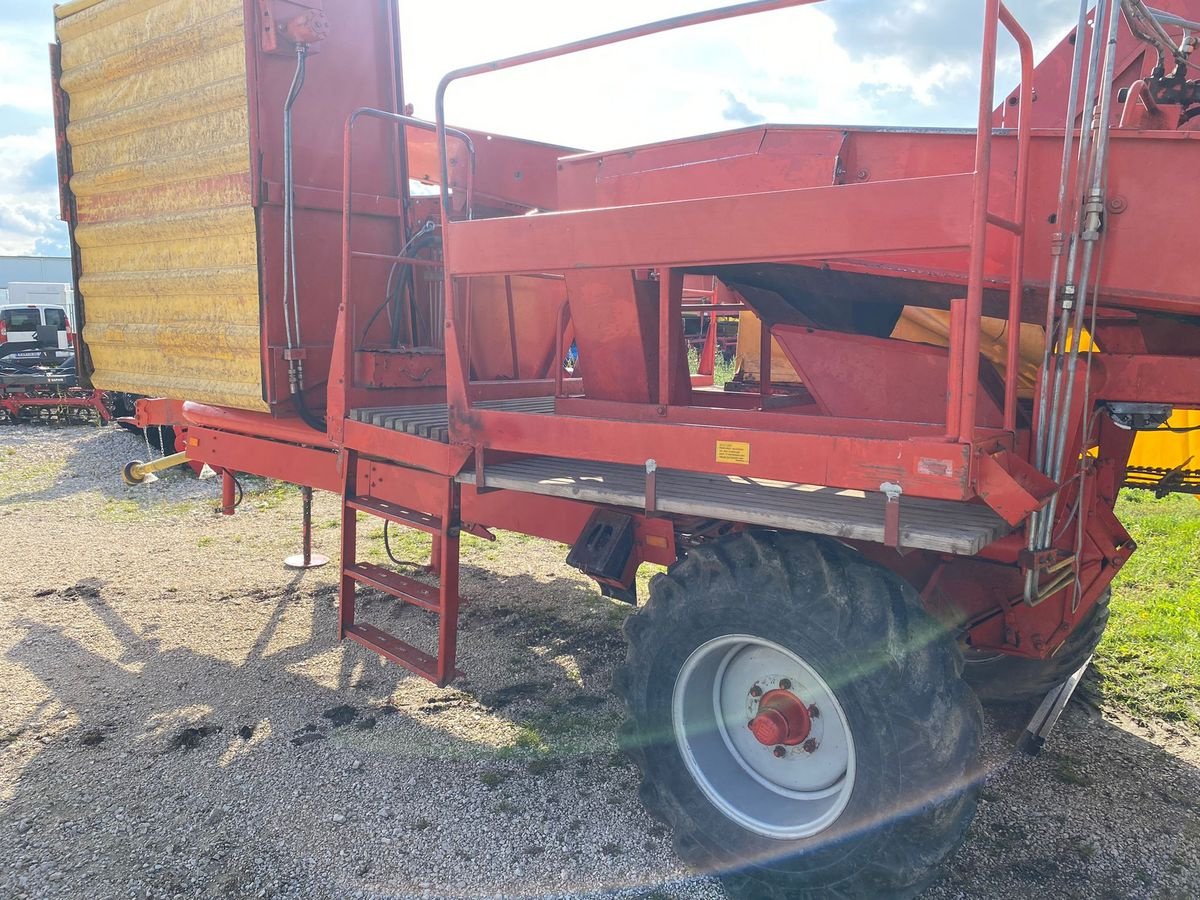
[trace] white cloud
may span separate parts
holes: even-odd
[[[834,41],[834,23],[815,7],[779,11],[672,32],[463,81],[449,89],[448,116],[459,124],[592,149],[602,149],[725,129],[737,125],[724,116],[730,90],[748,107],[774,121],[845,121],[872,117],[871,104],[856,94],[851,55]],[[458,28],[452,4],[402,4],[401,25],[406,34],[405,65],[408,94],[419,115],[433,117],[433,96],[438,79],[448,70],[493,59],[499,54],[539,48],[701,8],[695,0],[616,0],[588,8],[588,19],[563,14],[566,4],[527,0],[474,10],[470,30]],[[452,35],[450,40],[421,40],[421,35]]]
[[[48,3],[45,8],[45,24],[41,26],[27,22],[28,11],[21,13],[21,20],[10,21],[10,11],[4,10],[0,22],[0,104],[25,111],[44,114],[51,109],[50,69],[48,48],[52,37],[52,8]]]
[[[28,255],[49,252],[64,253],[65,228],[58,220],[58,200],[55,188],[43,178],[35,178],[35,166],[56,150],[53,130],[48,46],[52,37],[53,5],[20,3],[16,0],[0,0],[0,255]]]
[[[34,165],[46,157],[48,147],[53,151],[54,133],[52,128],[43,128],[35,133],[0,136],[0,255],[34,255],[59,244],[64,228],[58,219],[58,194],[44,185],[35,183],[31,176]]]
[[[590,149],[604,149],[734,128],[758,117],[777,123],[970,125],[974,119],[979,3],[922,0],[830,0],[826,3],[702,26],[477,78],[452,87],[448,107],[453,123]],[[614,0],[588,5],[560,0],[509,0],[505,2],[399,0],[408,96],[420,115],[433,118],[433,93],[439,78],[449,69],[713,6],[717,0]],[[52,3],[0,0],[0,253],[29,253],[62,238],[54,189],[31,179],[31,167],[54,149],[46,44],[52,39]],[[1064,29],[1058,7],[1043,0],[1011,0],[1015,14],[1031,21],[1041,50],[1049,49]],[[1017,70],[1007,49],[1000,82],[1012,80]]]

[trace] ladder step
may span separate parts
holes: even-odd
[[[437,660],[433,657],[394,636],[368,624],[356,623],[345,627],[345,636],[364,647],[381,655],[417,674],[436,683],[442,683],[439,678]],[[445,678],[446,683],[461,674],[456,671]]]
[[[423,583],[404,575],[374,564],[361,562],[346,567],[345,572],[347,576],[362,584],[382,591],[410,604],[435,613],[441,611],[438,588]]]
[[[355,496],[346,498],[346,506],[351,509],[362,511],[398,524],[434,534],[443,534],[441,518],[437,516],[408,509],[398,505],[374,498]]]

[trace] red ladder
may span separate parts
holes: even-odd
[[[412,510],[369,496],[358,496],[358,452],[347,448],[343,488],[341,562],[342,568],[339,596],[339,636],[353,641],[442,686],[447,684],[460,674],[455,668],[459,602],[460,487],[453,479],[446,479],[446,494],[441,509],[435,514]],[[357,560],[357,524],[359,512],[434,535],[432,569],[440,577],[437,588],[384,567]],[[437,656],[432,656],[375,626],[355,622],[356,592],[359,584],[382,591],[402,601],[438,615],[439,632]]]

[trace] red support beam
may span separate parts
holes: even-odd
[[[812,259],[965,247],[971,228],[971,200],[976,178],[968,174],[782,191],[447,223],[446,266],[451,277],[569,271],[584,268],[657,268]]]

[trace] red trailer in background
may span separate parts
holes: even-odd
[[[441,81],[433,123],[405,110],[395,12],[390,0],[77,0],[57,8],[56,86],[65,218],[71,223],[89,371],[96,387],[164,398],[142,403],[140,421],[185,426],[185,455],[220,470],[269,476],[342,496],[340,634],[443,686],[456,677],[459,536],[507,529],[560,541],[608,596],[635,603],[635,572],[644,561],[668,566],[627,626],[629,661],[618,677],[648,807],[674,827],[681,856],[721,875],[736,896],[910,896],[961,840],[975,808],[980,697],[1010,699],[1042,695],[1085,666],[1107,622],[1108,585],[1135,547],[1112,511],[1135,435],[1162,426],[1175,408],[1200,408],[1200,285],[1173,222],[1193,199],[1200,88],[1187,78],[1194,0],[1175,0],[1164,14],[1137,0],[1102,0],[1036,71],[1031,41],[1001,0],[986,0],[977,131],[768,126],[595,154],[449,127],[447,104],[458,81],[668,30],[808,4],[803,0],[758,0],[453,71]],[[736,314],[746,309],[760,322],[762,373],[776,345],[803,382],[799,390],[720,391],[689,375],[683,313]],[[435,582],[358,560],[359,513],[433,534]],[[354,599],[363,584],[438,616],[438,645],[414,648],[361,616]],[[948,313],[947,347],[891,337],[904,306]],[[997,46],[1002,29],[1019,45],[1022,85],[993,111]],[[980,352],[987,319],[1019,334],[994,361]],[[1024,391],[1021,350],[1027,333],[1042,350]]]

